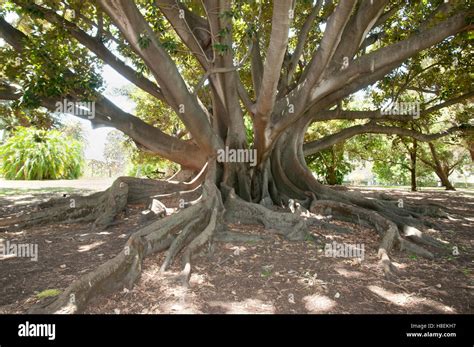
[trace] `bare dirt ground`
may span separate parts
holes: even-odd
[[[158,271],[165,254],[157,254],[144,260],[142,277],[131,290],[95,297],[85,313],[474,313],[474,273],[474,193],[467,191],[448,192],[436,190],[426,190],[415,193],[392,189],[383,191],[395,198],[420,203],[430,201],[442,204],[451,215],[450,219],[437,219],[438,227],[430,234],[458,247],[459,255],[453,255],[451,247],[434,260],[428,260],[398,251],[391,255],[400,273],[397,278],[385,279],[378,266],[377,251],[380,240],[373,229],[357,223],[331,222],[332,227],[312,228],[311,232],[318,237],[318,242],[291,242],[271,233],[260,226],[229,225],[233,231],[266,236],[262,241],[235,243],[216,242],[195,260],[189,289],[183,289],[175,279],[180,269],[179,261],[164,275]],[[118,218],[115,225],[102,232],[92,232],[90,224],[52,224],[0,234],[0,242],[35,243],[39,245],[39,261],[35,262],[25,258],[0,258],[0,313],[24,313],[39,301],[38,295],[48,289],[62,290],[75,279],[117,254],[122,248],[127,238],[138,226],[138,215],[145,206],[132,206]],[[37,194],[7,194],[11,188],[0,190],[0,211],[11,211],[26,207],[17,203],[63,194],[64,187]],[[326,257],[323,245],[334,242],[350,244],[364,244],[364,259]],[[374,190],[364,188],[353,188],[368,196],[374,195]],[[84,187],[79,187],[79,192],[85,192]]]

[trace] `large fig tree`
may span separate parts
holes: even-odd
[[[425,226],[419,216],[441,214],[434,206],[406,205],[400,209],[395,200],[368,200],[359,194],[332,189],[319,183],[305,164],[305,156],[334,145],[340,138],[351,134],[377,131],[416,137],[424,141],[464,129],[458,125],[440,134],[427,134],[395,126],[385,127],[382,123],[388,120],[406,121],[406,114],[343,110],[344,99],[378,81],[412,57],[444,42],[467,39],[473,12],[467,1],[316,0],[241,1],[221,0],[184,1],[168,0],[91,0],[45,1],[12,0],[1,1],[0,36],[7,43],[1,47],[2,64],[0,98],[12,101],[11,108],[46,108],[53,112],[66,100],[80,106],[65,111],[90,120],[94,126],[114,127],[130,137],[140,149],[181,165],[182,171],[169,181],[142,180],[126,177],[118,179],[107,191],[84,197],[77,197],[73,207],[68,199],[50,201],[31,213],[7,217],[0,222],[3,228],[20,227],[54,221],[89,222],[96,228],[108,227],[125,205],[173,195],[179,198],[178,213],[143,225],[129,240],[121,253],[91,273],[74,282],[59,298],[47,307],[47,311],[74,312],[82,308],[93,292],[133,284],[140,272],[142,259],[151,252],[168,250],[162,269],[168,268],[178,255],[182,262],[184,284],[189,278],[192,257],[198,249],[224,234],[231,237],[225,226],[227,222],[262,223],[268,232],[275,232],[292,240],[309,239],[308,226],[319,221],[314,214],[330,214],[336,218],[368,220],[381,237],[379,256],[387,274],[392,268],[388,253],[396,246],[429,257],[434,255],[422,246],[437,246],[438,241],[422,233]],[[180,119],[175,131],[160,126],[159,116],[138,117],[123,110],[101,94],[102,86],[99,67],[107,64]],[[305,133],[310,124],[334,119],[367,121],[304,145]],[[81,112],[81,102],[94,102],[94,115]]]

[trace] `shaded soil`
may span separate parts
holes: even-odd
[[[428,233],[458,247],[459,255],[453,255],[452,249],[447,247],[445,252],[433,261],[396,251],[391,256],[400,273],[398,278],[385,279],[378,266],[377,251],[380,240],[374,230],[361,224],[331,221],[331,227],[313,227],[311,232],[318,237],[318,242],[289,242],[259,226],[229,225],[230,229],[239,233],[266,235],[265,239],[257,242],[230,243],[218,242],[207,248],[195,260],[189,289],[182,288],[175,278],[180,269],[179,261],[167,273],[161,274],[159,270],[165,254],[156,254],[144,260],[142,277],[131,290],[95,297],[85,313],[474,313],[474,269],[474,194],[470,192],[425,191],[416,193],[398,190],[383,190],[392,197],[420,203],[428,201],[441,203],[451,214],[451,218],[436,220],[438,227]],[[21,243],[37,243],[39,247],[39,262],[33,262],[25,258],[0,258],[0,313],[23,313],[38,301],[37,294],[47,289],[63,289],[75,279],[117,254],[122,248],[127,238],[137,227],[139,214],[144,206],[133,206],[119,217],[115,225],[102,232],[91,231],[91,224],[53,224],[0,234],[0,240]],[[324,251],[325,244],[333,242],[364,245],[364,259],[327,257]],[[357,188],[364,195],[373,196],[381,191]]]

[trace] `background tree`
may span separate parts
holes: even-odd
[[[455,190],[454,185],[450,182],[449,177],[456,169],[462,172],[462,167],[470,162],[469,154],[466,149],[458,145],[446,144],[438,141],[435,143],[429,142],[427,148],[420,151],[418,155],[423,164],[432,169],[439,179],[442,186],[443,186],[448,190]]]
[[[423,186],[434,183],[432,170],[424,166],[418,161],[413,162],[413,143],[418,140],[415,139],[397,136],[386,136],[366,134],[350,140],[347,147],[348,154],[351,159],[364,162],[368,161],[373,163],[372,169],[376,176],[376,180],[381,184],[394,185],[411,185],[412,192],[419,185]],[[414,170],[412,168],[416,165]]]
[[[82,143],[85,147],[87,144],[85,137],[85,130],[81,122],[79,121],[66,121],[64,122],[58,126],[59,130],[66,136],[74,139]]]
[[[126,149],[124,146],[125,138],[122,133],[116,131],[112,131],[107,134],[106,141],[104,149],[104,154],[105,162],[107,169],[108,173],[108,177],[113,177],[118,175],[123,172],[127,164],[128,159],[126,153]]]
[[[321,178],[325,184],[331,185],[342,184],[345,175],[351,171],[352,167],[345,154],[345,143],[343,141],[321,151],[306,157],[306,162],[309,168]],[[309,127],[305,137],[305,142],[313,141],[317,138],[323,138],[332,133],[345,128],[348,122],[340,121],[330,121],[326,123],[314,123]]]
[[[319,176],[324,178],[324,183],[330,185],[338,185],[343,184],[344,176],[350,172],[352,168],[351,165],[344,156],[344,147],[342,144],[338,144],[327,149],[317,153],[307,158],[307,162],[308,166],[312,171],[316,172]]]

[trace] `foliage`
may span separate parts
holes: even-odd
[[[346,174],[350,173],[352,169],[352,164],[344,157],[344,148],[343,144],[339,144],[333,146],[330,148],[317,153],[308,157],[307,162],[309,168],[316,173],[319,177],[324,178],[324,183],[331,185],[342,184]]]
[[[28,36],[27,50],[19,54],[8,45],[0,45],[0,80],[10,80],[23,88],[23,98],[7,105],[8,111],[0,110],[2,125],[9,129],[19,126],[31,126],[47,129],[55,126],[48,113],[37,111],[38,100],[74,94],[76,90],[86,91],[78,98],[93,99],[104,89],[100,73],[104,62],[69,35],[66,29],[50,23],[30,5],[21,6],[10,1],[2,1],[1,15],[16,13],[12,24]],[[472,89],[472,66],[473,54],[471,34],[467,31],[452,36],[404,61],[400,67],[390,72],[377,83],[375,88],[368,89],[368,99],[362,105],[377,108],[390,102],[403,101],[420,101],[425,109],[459,95]],[[235,64],[242,61],[237,74],[252,100],[256,99],[251,73],[252,58],[247,57],[252,43],[258,45],[264,63],[271,31],[272,13],[275,1],[263,0],[257,2],[233,1],[227,10],[220,13],[221,24],[205,48],[212,48],[208,58],[217,66],[227,57],[231,56]],[[401,181],[406,181],[408,159],[400,146],[392,146],[393,137],[388,136],[383,147],[378,137],[365,138],[361,135],[361,144],[369,149],[358,148],[359,137],[326,150],[307,159],[310,167],[328,182],[339,182],[350,169],[349,160],[353,148],[367,152],[355,160],[376,160],[375,170],[380,179],[391,178]],[[149,79],[153,77],[145,63],[112,22],[93,1],[71,0],[67,2],[50,0],[37,2],[43,7],[51,9],[105,46],[119,58]],[[385,8],[395,9],[385,22],[370,29],[368,36],[381,34],[372,44],[360,50],[355,56],[366,54],[412,36],[442,2],[442,0],[390,1]],[[192,91],[205,72],[153,1],[136,1],[137,6],[154,33],[154,37],[169,54]],[[190,140],[190,136],[181,120],[168,105],[137,89],[129,95],[136,105],[135,115],[147,123],[180,140]],[[323,1],[308,34],[300,60],[295,66],[295,81],[301,80],[303,70],[308,66],[321,39],[329,16],[339,2]],[[440,112],[404,122],[378,121],[384,125],[413,129],[427,133],[443,130],[450,125],[465,122],[473,113],[466,108],[439,122]],[[316,2],[309,0],[294,1],[294,13],[284,65],[281,76],[283,77],[299,39],[304,23]],[[145,153],[128,138],[125,147],[132,159],[133,171],[150,175],[165,168],[169,162]],[[304,140],[311,141],[361,123],[357,121],[334,122],[330,121],[310,126]],[[212,113],[209,78],[196,93],[203,105]],[[183,3],[189,12],[203,18],[210,17],[200,1],[192,1]],[[253,121],[248,112],[244,111],[247,146],[252,147],[254,140]],[[141,30],[136,33],[139,47],[145,50],[152,44],[150,32]],[[110,145],[109,163],[123,161],[118,150],[119,146]],[[472,136],[456,139],[465,147],[472,147]],[[448,13],[437,12],[431,26],[446,18]],[[453,5],[453,9],[464,6],[466,11],[473,7],[461,0]],[[349,110],[348,99],[341,101],[340,107]],[[420,144],[421,155],[428,154],[425,145]],[[392,155],[375,155],[383,148]],[[420,164],[419,174],[424,175],[423,170],[427,171],[426,165]],[[98,27],[90,23],[101,23],[101,34]],[[370,144],[366,139],[377,142]]]
[[[0,146],[0,155],[1,161],[0,171],[6,179],[19,180],[17,179],[30,180],[61,179],[76,179],[81,175],[83,168],[84,161],[83,156],[83,147],[82,143],[72,138],[66,136],[57,130],[49,130],[49,131],[32,128],[19,127],[7,140],[4,144]]]
[[[152,155],[148,155],[137,151],[133,153],[131,164],[128,169],[127,174],[131,176],[140,177],[146,177],[152,179],[160,179],[171,176],[178,171],[178,165],[169,161],[160,158]]]
[[[14,108],[38,108],[40,99],[51,97],[61,97],[70,93],[77,94],[78,89],[86,91],[76,97],[86,100],[94,100],[97,91],[101,91],[103,82],[100,73],[100,64],[98,59],[88,54],[88,50],[80,45],[63,30],[54,26],[46,25],[40,14],[36,13],[34,9],[27,6],[25,9],[17,8],[17,13],[21,19],[19,24],[28,34],[28,54],[17,55],[17,52],[8,45],[0,46],[0,58],[3,63],[0,67],[0,78],[14,81],[24,89],[23,93],[21,98],[13,103]]]
[[[59,129],[65,136],[70,137],[80,142],[85,144],[86,139],[85,138],[85,131],[83,125],[78,121],[67,121],[61,125],[60,124]]]
[[[338,184],[342,184],[345,175],[351,172],[353,168],[348,158],[345,154],[345,145],[344,141],[312,155],[306,157],[306,162],[309,168],[318,175],[319,179],[323,179],[324,183],[332,185]],[[312,141],[317,139],[339,131],[344,128],[347,122],[334,121],[330,121],[324,124],[316,123],[309,127],[305,140],[308,141]]]
[[[410,157],[407,148],[410,148],[410,141],[406,138],[402,138],[392,135],[364,134],[347,141],[346,149],[351,160],[366,162],[373,162],[372,172],[375,174],[377,183],[391,185],[410,185]],[[426,168],[426,166],[417,161],[416,169],[418,185],[422,186],[429,185],[435,185],[434,177],[432,170]]]
[[[108,177],[109,173],[106,163],[103,161],[98,160],[94,159],[87,159],[86,161],[86,165],[84,171],[84,176],[87,177]]]
[[[116,176],[122,174],[128,160],[127,149],[125,145],[126,137],[121,133],[115,130],[113,130],[107,134],[104,150],[105,165],[109,176]]]

